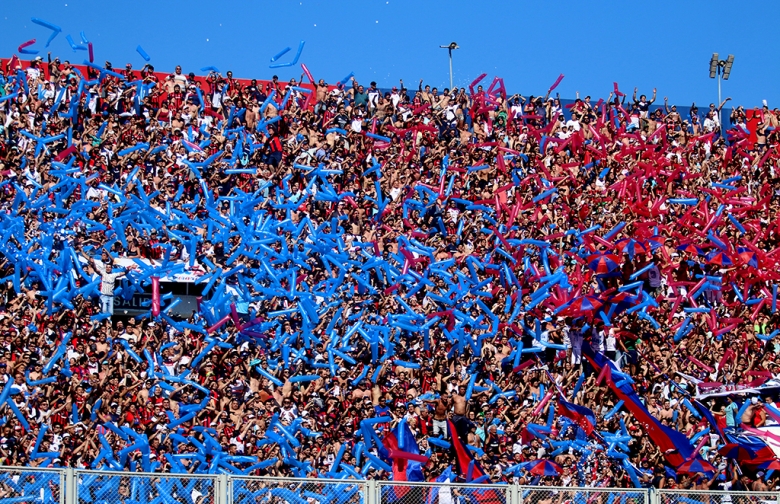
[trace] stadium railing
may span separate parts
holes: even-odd
[[[655,490],[656,502],[652,504],[780,504],[780,493],[776,492],[736,492],[709,490]]]
[[[32,503],[37,504],[780,504],[780,492],[745,492],[567,487],[482,484],[390,482],[386,481],[277,478],[234,475],[215,475],[159,473],[140,473],[63,469],[43,469],[28,467],[0,467],[0,504]]]

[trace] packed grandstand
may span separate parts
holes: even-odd
[[[579,99],[565,106],[551,89],[537,96],[509,95],[501,79],[482,76],[467,88],[398,87],[383,91],[352,76],[337,84],[314,80],[238,80],[213,68],[207,76],[102,65],[80,66],[50,58],[3,60],[0,105],[0,278],[1,463],[14,466],[95,468],[120,471],[215,473],[418,481],[451,480],[575,486],[772,489],[780,412],[774,406],[780,371],[777,360],[778,204],[777,110],[736,108],[722,119],[723,103],[682,115],[673,104],[615,87],[604,100]]]

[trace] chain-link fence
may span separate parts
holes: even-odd
[[[779,494],[772,492],[737,492],[702,490],[656,490],[657,504],[780,504]]]
[[[228,498],[233,500],[230,504],[366,504],[367,486],[366,481],[313,479],[296,479],[253,477],[236,477],[230,476],[228,480]]]
[[[506,485],[431,483],[407,483],[377,482],[378,503],[383,504],[511,504],[511,487]]]
[[[47,470],[28,468],[1,468],[0,473],[0,502],[7,504],[29,502],[39,504],[65,504],[65,496],[64,492],[65,484],[64,472],[55,470]]]
[[[524,504],[649,504],[648,490],[638,489],[604,489],[569,487],[535,486],[520,486],[519,491],[519,503]]]
[[[275,478],[215,475],[159,474],[0,467],[0,504],[319,504],[780,504],[780,492],[742,492],[675,490],[619,489],[472,484],[390,482],[344,480]]]
[[[193,476],[176,474],[146,474],[110,472],[76,471],[76,504],[213,504],[217,503],[216,478],[202,475]]]

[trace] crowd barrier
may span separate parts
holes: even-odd
[[[202,475],[113,472],[66,469],[49,469],[2,467],[0,471],[0,504],[30,503],[35,504],[780,504],[780,492],[745,492],[601,488],[440,483],[420,483],[350,480],[275,478],[228,475]]]
[[[657,491],[657,500],[654,504],[780,504],[780,493],[776,492],[736,492],[705,490],[676,490],[674,491]]]

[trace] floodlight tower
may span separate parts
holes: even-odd
[[[720,105],[722,101],[721,94],[721,81],[729,79],[730,74],[734,60],[734,56],[730,54],[726,60],[719,60],[719,56],[718,53],[713,53],[710,63],[710,69],[709,74],[710,78],[718,78],[718,109],[719,121],[722,129],[722,120],[720,108]]]
[[[448,49],[449,55],[449,65],[450,87],[451,91],[453,87],[453,81],[452,58],[452,51],[460,48],[456,42],[453,42],[448,45],[439,46],[441,48]]]

